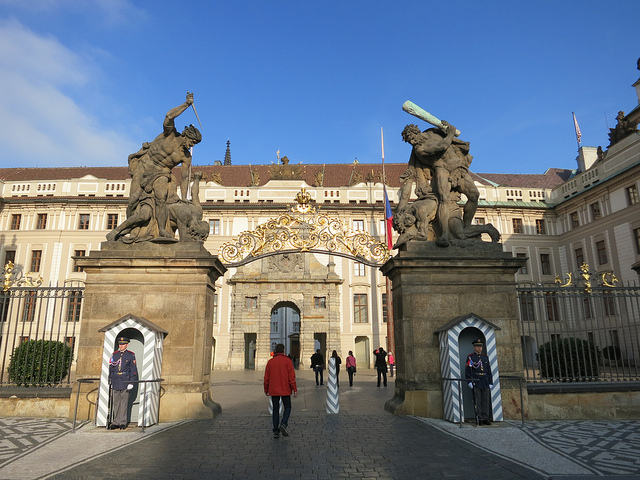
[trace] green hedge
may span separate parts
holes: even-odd
[[[588,381],[597,380],[599,375],[599,366],[601,355],[598,347],[589,341],[572,337],[555,339],[543,344],[539,349],[539,357],[540,373],[542,378],[565,381]]]
[[[24,342],[14,350],[9,367],[9,380],[19,386],[42,386],[60,383],[68,373],[73,357],[72,349],[60,341],[42,340],[29,340]]]

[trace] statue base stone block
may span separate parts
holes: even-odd
[[[385,409],[395,414],[407,414],[433,418],[443,418],[443,384],[438,336],[436,331],[458,317],[473,313],[497,326],[496,343],[500,376],[523,376],[523,367],[515,274],[526,259],[512,257],[510,253],[503,252],[501,244],[480,242],[466,247],[452,246],[445,248],[437,247],[434,242],[412,241],[402,246],[397,255],[388,260],[380,269],[392,282],[392,294],[396,369],[395,396],[385,404]],[[520,393],[518,382],[502,380],[502,402],[505,418],[520,419]],[[473,346],[469,344],[467,353],[462,349],[461,354],[473,353]],[[527,401],[525,388],[524,395],[525,413]]]
[[[77,263],[87,274],[83,311],[82,328],[78,341],[77,378],[99,378],[101,374],[104,334],[98,331],[128,313],[145,318],[168,332],[164,342],[161,372],[163,393],[160,400],[159,421],[163,422],[187,419],[211,418],[221,411],[221,407],[213,400],[210,388],[214,294],[214,281],[227,270],[216,257],[210,254],[201,244],[194,242],[178,242],[164,243],[142,242],[128,245],[120,242],[103,242],[100,251],[91,251],[89,256],[77,259]],[[96,384],[76,384],[75,389],[80,388],[79,419],[92,419],[95,407],[90,400]],[[142,369],[141,360],[137,358],[138,370]]]

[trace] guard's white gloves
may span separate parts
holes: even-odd
[[[128,384],[127,389],[128,390],[134,389],[133,388],[133,384]]]
[[[469,388],[473,388],[473,383],[471,382],[468,383]]]

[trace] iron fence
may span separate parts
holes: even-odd
[[[76,354],[76,339],[79,333],[84,295],[84,284],[77,282],[58,287],[14,287],[0,292],[0,386],[69,386]]]
[[[640,380],[640,287],[634,284],[615,286],[562,287],[556,284],[519,285],[518,294],[522,332],[522,347],[526,382],[533,383],[589,382],[619,382]]]

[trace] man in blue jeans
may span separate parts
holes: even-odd
[[[287,430],[291,409],[291,393],[295,398],[297,395],[297,389],[295,373],[291,359],[284,355],[285,347],[281,343],[276,345],[274,351],[274,355],[269,361],[265,369],[264,382],[264,391],[266,395],[271,397],[273,412],[273,434],[274,438],[279,438],[280,433],[285,437],[289,435]],[[281,397],[283,402],[284,408],[283,416],[281,422],[279,416],[279,406]]]

